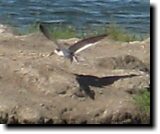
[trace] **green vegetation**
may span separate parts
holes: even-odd
[[[99,27],[94,27],[88,26],[82,29],[83,30],[78,30],[74,27],[70,25],[67,25],[59,23],[60,24],[49,24],[45,25],[49,28],[50,33],[55,37],[53,38],[60,39],[66,39],[76,37],[80,38],[84,38],[88,37],[102,34],[106,33],[114,40],[126,42],[138,40],[142,40],[146,38],[149,35],[144,36],[136,34],[130,33],[123,28],[119,26],[115,23],[109,24],[106,28],[106,25]],[[27,34],[37,32],[39,31],[39,24],[37,23],[33,23],[24,30],[23,31],[19,31],[16,33],[21,34]]]
[[[71,26],[57,25],[56,26],[52,25],[50,28],[51,32],[55,38],[63,38],[65,39],[75,37],[81,38],[85,38],[88,37],[102,34],[107,33],[113,40],[125,42],[134,41],[140,41],[146,39],[148,35],[143,36],[139,34],[137,34],[131,33],[127,31],[123,28],[122,28],[116,24],[109,24],[106,28],[106,26],[99,27],[95,27],[93,28],[89,27],[89,26],[80,31],[76,30],[75,28]]]
[[[32,33],[38,32],[39,30],[39,25],[36,23],[34,23],[24,28],[14,28],[13,30],[15,34],[20,35],[26,35]]]
[[[57,26],[53,27],[55,26],[50,27],[50,30],[51,34],[55,37],[53,38],[60,39],[66,39],[76,37],[76,32],[75,28],[69,25],[68,26],[60,25],[62,26]]]
[[[26,33],[34,33],[39,31],[39,24],[38,23],[34,23],[30,25],[29,24],[27,31],[26,29]]]
[[[140,92],[132,98],[134,99],[134,100],[140,111],[140,117],[143,124],[149,123],[150,121],[150,92],[146,89]]]
[[[107,30],[107,34],[113,39],[119,41],[127,42],[132,41],[142,40],[145,38],[141,35],[137,35],[132,33],[127,32],[124,28],[122,28],[116,24],[111,24],[105,29]]]
[[[54,36],[54,38],[59,39],[66,39],[76,37],[76,32],[75,28],[69,25],[64,25],[60,24],[54,25],[49,24],[47,25],[46,23],[46,27],[47,26],[50,33],[50,34]],[[39,25],[38,23],[34,23],[30,25],[23,31],[19,31],[17,30],[19,34],[25,34],[34,33],[39,31]]]

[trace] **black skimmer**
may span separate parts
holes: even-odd
[[[49,32],[47,28],[42,24],[39,25],[40,30],[45,36],[46,37],[50,40],[54,42],[54,43],[57,47],[56,51],[55,49],[54,52],[54,53],[58,54],[57,55],[65,57],[70,59],[71,63],[73,61],[78,62],[78,59],[76,55],[74,55],[89,47],[94,45],[98,43],[98,41],[99,41],[107,36],[106,34],[95,36],[84,39],[81,40],[77,42],[70,46],[71,47],[66,48],[66,46],[57,42]]]

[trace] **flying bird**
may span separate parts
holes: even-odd
[[[69,47],[67,49],[66,46],[64,44],[60,44],[55,38],[54,40],[54,37],[49,33],[48,28],[47,28],[42,24],[40,24],[39,27],[40,31],[45,35],[45,37],[54,42],[54,43],[57,47],[58,48],[54,50],[54,53],[60,56],[62,56],[66,58],[70,59],[71,63],[73,61],[78,62],[78,58],[77,58],[76,54],[87,48],[96,44],[101,40],[107,36],[106,34],[95,36],[83,39],[75,43]]]

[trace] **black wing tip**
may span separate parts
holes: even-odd
[[[44,34],[42,35],[46,35],[44,36],[51,40],[51,38],[49,34],[49,32],[43,23],[40,23],[39,26],[39,30]]]
[[[43,22],[39,22],[39,28],[41,32],[45,33],[46,31],[46,26],[44,25],[47,25]]]
[[[41,23],[40,22],[39,27],[40,31],[43,32],[44,32],[44,25]]]

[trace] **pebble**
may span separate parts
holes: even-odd
[[[41,102],[40,106],[43,107],[46,105],[42,103]]]
[[[103,94],[103,91],[101,90],[99,90],[99,94]]]
[[[14,57],[14,58],[11,59],[14,61],[18,60]]]
[[[54,55],[54,52],[52,52],[48,54],[47,57]]]
[[[41,117],[39,112],[35,107],[34,109],[30,107],[24,106],[26,107],[21,108],[19,112],[18,111],[18,116],[20,120],[20,122],[25,123],[30,123],[37,122],[40,118]]]
[[[19,50],[19,53],[23,53],[23,51],[21,50]]]
[[[0,53],[0,56],[5,56],[5,54],[4,53]]]
[[[76,91],[74,94],[75,96],[80,97],[85,97],[86,95],[80,91]]]

